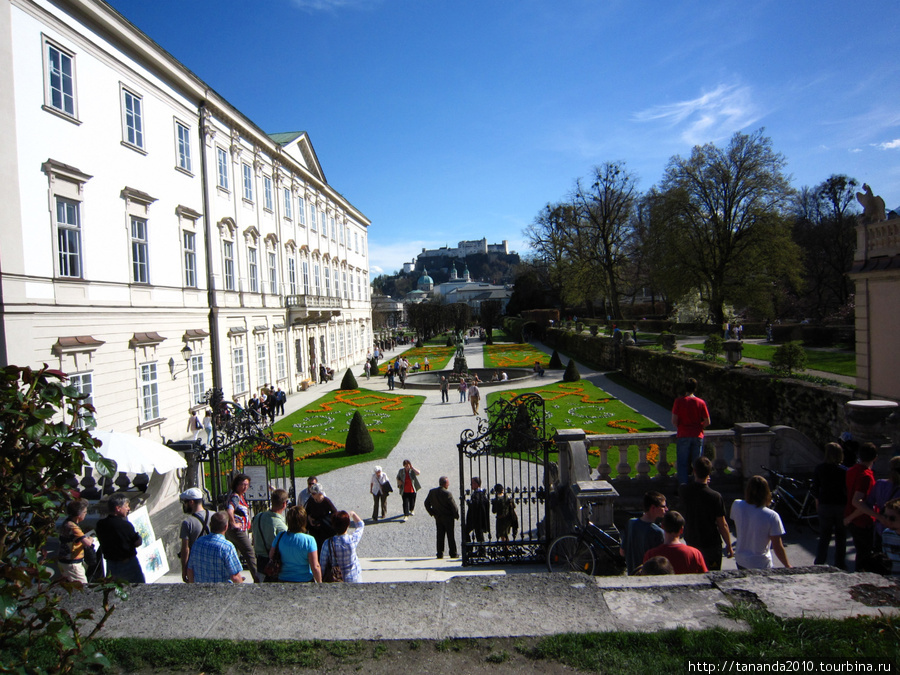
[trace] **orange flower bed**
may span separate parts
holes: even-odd
[[[318,409],[307,409],[306,412],[314,414],[320,412],[331,412],[336,404],[340,403],[359,408],[375,406],[381,404],[379,409],[387,411],[403,410],[403,400],[414,398],[413,396],[407,396],[399,395],[391,397],[372,392],[364,393],[360,390],[341,390],[336,395],[334,400],[321,403]],[[360,394],[356,399],[352,397]]]

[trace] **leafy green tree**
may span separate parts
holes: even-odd
[[[350,455],[358,455],[368,453],[374,451],[374,443],[361,413],[357,409],[352,417],[345,443],[346,452]]]
[[[834,174],[814,188],[803,187],[797,197],[795,222],[793,234],[795,241],[803,252],[804,264],[804,289],[800,298],[803,314],[822,319],[835,312],[849,302],[855,289],[848,275],[855,253],[857,213],[855,192],[859,185],[857,180],[841,174]]]
[[[708,336],[704,343],[703,351],[704,355],[707,360],[715,361],[723,349],[723,339],[717,334],[713,333]]]
[[[55,524],[70,496],[67,481],[71,476],[81,474],[88,458],[102,475],[111,476],[115,471],[115,463],[100,457],[96,450],[98,443],[86,430],[94,424],[93,409],[75,387],[65,385],[65,374],[45,367],[39,371],[9,365],[0,371],[0,617],[0,671],[70,673],[77,667],[89,665],[108,665],[104,657],[91,649],[91,642],[112,612],[110,597],[118,589],[112,584],[99,585],[98,590],[103,593],[102,615],[96,620],[91,609],[73,615],[62,606],[63,596],[82,589],[80,583],[54,578],[45,558],[46,541],[55,534]],[[54,666],[45,671],[31,663],[32,648],[55,650]]]
[[[688,159],[677,156],[670,160],[661,187],[667,202],[666,245],[671,246],[675,268],[689,275],[709,304],[712,324],[718,325],[724,321],[724,304],[731,299],[734,304],[752,299],[759,303],[759,294],[771,287],[773,274],[783,274],[799,267],[798,250],[792,243],[784,214],[794,194],[784,173],[785,158],[773,150],[771,140],[760,130],[751,134],[735,133],[725,149],[709,144],[695,147]]]
[[[500,300],[492,299],[483,301],[480,304],[479,315],[481,328],[484,329],[486,336],[486,344],[493,345],[493,329],[502,312],[502,304]]]
[[[777,348],[773,355],[770,365],[778,372],[789,376],[796,372],[802,371],[806,369],[807,361],[807,355],[800,341],[792,341],[783,344]]]

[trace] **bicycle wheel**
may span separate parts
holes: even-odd
[[[595,566],[595,560],[591,548],[586,542],[576,535],[565,535],[556,539],[549,548],[547,555],[547,566],[549,572],[566,572],[573,571],[582,572],[589,575],[593,574]]]
[[[815,501],[811,498],[806,501],[801,518],[802,522],[808,525],[813,533],[818,535],[820,532],[820,524],[815,505]]]

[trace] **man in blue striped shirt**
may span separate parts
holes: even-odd
[[[210,534],[206,536],[198,538],[191,549],[186,571],[188,583],[243,583],[244,579],[241,573],[242,567],[234,545],[225,538],[224,534],[228,526],[228,517],[226,513],[218,512],[212,515],[209,522]]]

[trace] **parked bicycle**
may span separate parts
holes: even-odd
[[[574,533],[560,536],[553,541],[547,551],[547,566],[549,572],[563,572],[576,571],[591,575],[598,573],[613,575],[621,574],[625,568],[625,561],[619,550],[620,542],[592,522],[588,521],[585,526],[576,526]]]
[[[784,518],[796,521],[798,524],[809,526],[813,533],[819,534],[820,528],[816,507],[815,498],[811,492],[811,481],[793,478],[762,465],[761,469],[769,473],[769,480],[773,498],[770,507],[775,510]]]

